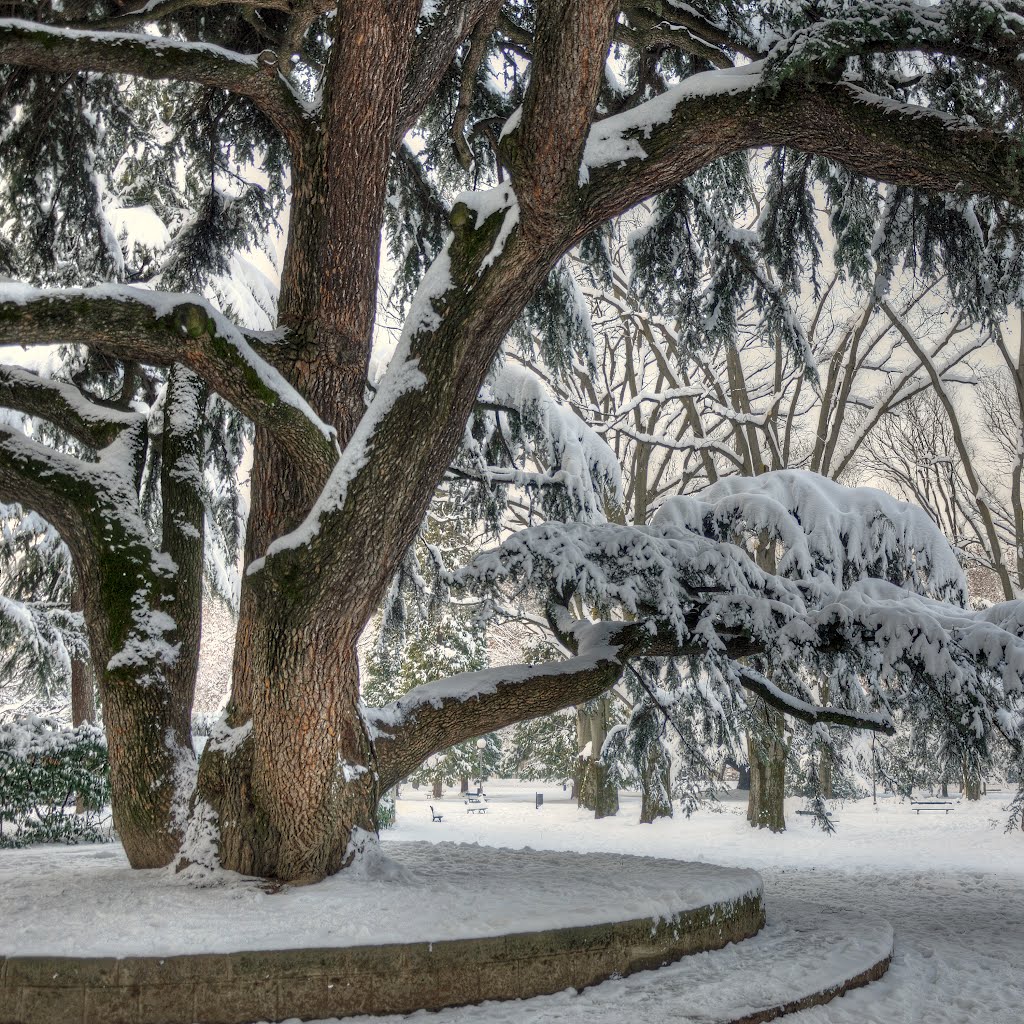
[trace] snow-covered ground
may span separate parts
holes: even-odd
[[[156,955],[409,942],[481,937],[640,918],[663,918],[713,902],[738,899],[761,889],[760,877],[753,871],[609,853],[580,855],[561,852],[528,853],[452,843],[390,842],[385,855],[372,855],[352,869],[313,886],[265,892],[256,880],[228,872],[218,873],[202,889],[164,870],[131,871],[120,845],[44,846],[0,852],[0,920],[13,923],[0,930],[0,954],[103,956]]]
[[[691,817],[640,826],[638,798],[626,795],[618,816],[600,821],[577,809],[560,786],[496,782],[488,785],[489,812],[469,815],[457,793],[435,801],[426,791],[402,790],[396,828],[385,833],[382,863],[361,880],[368,905],[334,916],[323,906],[329,889],[356,881],[346,878],[270,896],[248,881],[197,891],[155,872],[128,872],[118,846],[0,851],[0,952],[59,951],[77,927],[79,938],[64,952],[114,952],[111,936],[120,935],[118,952],[168,951],[153,926],[162,892],[173,902],[184,948],[194,948],[198,936],[222,935],[221,949],[288,945],[287,936],[260,923],[266,909],[291,905],[309,943],[396,941],[386,908],[402,898],[423,921],[447,916],[462,934],[493,934],[510,924],[509,907],[536,923],[579,923],[577,914],[606,900],[646,913],[663,894],[673,868],[651,860],[644,865],[650,886],[623,872],[621,854],[754,868],[763,876],[769,926],[758,940],[766,954],[818,936],[800,929],[810,903],[842,914],[860,911],[892,922],[896,956],[887,977],[828,1005],[792,1016],[797,1024],[1022,1024],[1024,1011],[1020,958],[1024,945],[1024,833],[1004,834],[1006,794],[991,794],[978,804],[959,803],[952,814],[914,813],[908,804],[886,797],[875,810],[869,800],[838,806],[838,834],[826,837],[789,804],[789,831],[777,836],[749,829],[741,800],[733,798]],[[703,979],[750,961],[760,947],[747,945],[707,956],[709,961],[602,985],[578,995],[565,993],[528,1001],[413,1015],[422,1024],[618,1024],[628,1015],[651,1024],[682,1020],[651,995],[671,982],[686,987],[694,970]],[[466,876],[445,877],[457,860],[454,847],[427,848],[420,842],[469,844],[457,861],[494,894],[489,911],[462,922]],[[530,877],[513,879],[491,846],[549,852],[526,860]],[[567,877],[560,851],[594,852],[590,877]],[[115,883],[103,898],[84,884],[87,876]],[[445,816],[441,823],[431,821],[430,803]],[[835,936],[822,943],[823,954],[836,948]],[[536,791],[544,792],[544,806],[533,806]],[[438,906],[429,903],[429,890],[437,891]]]
[[[639,825],[639,799],[627,796],[617,817],[597,821],[571,804],[559,786],[496,783],[488,787],[492,808],[486,816],[466,815],[456,794],[440,802],[452,810],[441,824],[431,822],[425,795],[406,788],[398,805],[398,824],[387,839],[429,838],[549,850],[616,851],[756,868],[763,877],[769,924],[785,921],[803,900],[829,908],[865,911],[889,919],[895,930],[895,956],[889,973],[880,981],[826,1005],[785,1018],[797,1024],[1020,1024],[1024,1019],[1021,953],[1024,948],[1024,833],[1004,834],[1006,794],[990,794],[978,804],[960,803],[952,814],[914,813],[908,804],[885,797],[875,810],[869,800],[838,806],[838,833],[827,837],[796,813],[800,801],[787,802],[788,832],[778,836],[749,829],[740,799],[724,800],[719,811],[702,811],[690,818]],[[620,1024],[626,1015],[643,1017],[645,1024],[668,1024],[643,1013],[637,983],[610,982],[577,996],[562,994],[502,1008],[494,1004],[413,1017],[434,1024]],[[544,807],[535,810],[533,792],[544,792]]]

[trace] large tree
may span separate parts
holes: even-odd
[[[775,146],[773,199],[758,230],[784,287],[816,244],[814,189],[828,198],[848,273],[862,273],[879,210],[878,180],[890,183],[895,222],[878,260],[945,264],[966,311],[992,316],[1015,290],[1024,164],[1020,135],[1020,4],[883,0],[855,5],[588,0],[368,0],[364,2],[159,0],[125,7],[99,0],[57,5],[41,0],[0,21],[3,115],[4,262],[24,284],[2,288],[0,344],[78,344],[113,364],[107,392],[30,375],[6,379],[4,406],[56,425],[77,447],[50,447],[14,425],[0,428],[0,497],[35,510],[61,533],[76,564],[109,743],[115,823],[134,866],[172,862],[187,832],[192,857],[211,847],[226,867],[291,880],[317,880],[349,863],[373,823],[379,794],[435,752],[505,724],[599,696],[633,656],[707,653],[725,661],[783,645],[790,659],[809,647],[843,656],[886,633],[873,682],[901,673],[949,690],[971,720],[1013,733],[1001,701],[1016,683],[1018,610],[1011,606],[984,619],[859,587],[811,609],[793,581],[767,573],[740,550],[672,528],[586,526],[581,534],[529,532],[477,568],[476,581],[532,565],[555,564],[548,613],[573,659],[429,685],[370,715],[360,707],[356,641],[390,585],[461,442],[479,394],[506,337],[537,294],[526,320],[558,326],[573,299],[558,261],[576,245],[600,266],[600,225],[659,193],[659,222],[639,247],[638,267],[651,301],[697,316],[695,252],[715,254],[716,206],[694,198],[743,193],[744,153]],[[214,394],[253,422],[256,435],[229,714],[194,775],[189,730],[202,590],[204,425]],[[288,218],[275,332],[248,332],[190,290],[229,270],[228,254],[268,229],[287,192]],[[385,220],[406,279],[417,283],[391,363],[366,403]],[[109,190],[161,212],[173,241],[162,257],[142,247],[128,258],[103,204]],[[887,728],[886,712],[816,708],[754,672],[718,673],[795,715]],[[722,332],[753,285],[740,259],[721,258],[710,324]],[[565,610],[582,583],[605,573],[599,603],[628,610],[631,621],[573,623]],[[140,511],[139,488],[153,433],[161,435],[161,515],[156,533]],[[163,406],[146,418],[133,406],[138,367],[165,367]]]

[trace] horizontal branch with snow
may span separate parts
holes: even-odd
[[[199,295],[150,291],[132,287],[104,285],[80,289],[42,289],[4,282],[0,286],[0,345],[82,344],[119,359],[169,366],[177,361],[189,367],[215,391],[258,424],[271,428],[297,462],[323,474],[336,458],[332,429],[321,421],[309,405],[273,366],[256,354],[247,336]]]

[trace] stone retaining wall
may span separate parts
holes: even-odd
[[[765,921],[761,895],[752,893],[740,899],[706,906],[680,915],[671,921],[645,919],[486,938],[375,946],[126,958],[7,957],[0,960],[0,1024],[248,1024],[253,1021],[412,1012],[498,999],[524,998],[592,985],[607,978],[662,966],[687,954],[714,949],[756,934]]]

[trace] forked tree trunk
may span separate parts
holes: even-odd
[[[757,735],[748,734],[748,755],[750,766],[750,786],[747,817],[752,827],[769,829],[774,832],[785,831],[784,805],[785,791],[786,748],[784,741],[784,717],[759,701],[756,712],[762,721]]]
[[[356,641],[386,583],[370,564],[375,552],[366,551],[368,584],[361,589],[326,596],[317,590],[315,564],[301,580],[262,579],[259,572],[243,578],[227,725],[250,732],[224,744],[208,744],[203,760],[200,794],[219,819],[221,865],[235,870],[296,881],[315,881],[340,869],[354,857],[364,832],[375,832],[379,797],[374,750],[361,715]],[[337,433],[338,448],[344,449],[364,411],[364,392],[376,305],[378,251],[395,118],[420,6],[412,0],[398,0],[379,11],[376,2],[344,7],[334,19],[334,47],[323,102],[325,127],[292,157],[292,193],[288,238],[279,304],[279,323],[288,330],[285,376]],[[325,476],[289,459],[269,431],[256,430],[250,512],[245,549],[246,564],[264,555],[271,541],[299,525],[324,487]]]
[[[290,879],[294,882],[316,881],[340,869],[357,851],[361,831],[376,832],[376,810],[380,797],[375,780],[375,758],[359,709],[358,665],[354,647],[339,652],[332,622],[297,622],[288,614],[269,633],[250,621],[247,631],[246,674],[276,682],[256,694],[250,719],[238,723],[224,743],[213,738],[204,752],[201,774],[202,793],[217,813],[220,827],[220,861],[244,873]]]

